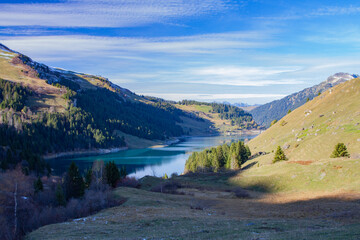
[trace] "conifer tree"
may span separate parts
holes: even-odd
[[[38,193],[39,191],[43,191],[43,184],[39,176],[38,178],[34,183],[34,187],[35,193]]]
[[[275,153],[275,155],[273,161],[273,163],[280,161],[284,161],[287,160],[287,159],[284,152],[281,148],[279,145]]]
[[[92,180],[93,176],[93,172],[92,169],[88,169],[86,172],[85,179],[85,187],[88,188],[90,187]]]
[[[335,148],[331,156],[331,158],[348,157],[350,156],[347,150],[347,148],[345,144],[343,143],[338,143],[335,147]]]
[[[120,172],[116,165],[114,161],[110,161],[105,164],[105,177],[108,184],[113,187],[116,187],[116,185],[118,181],[120,178]]]
[[[60,184],[58,184],[56,190],[55,194],[56,196],[56,201],[59,206],[65,206],[66,204],[66,202],[64,194],[63,189]]]
[[[81,176],[78,168],[75,163],[76,162],[72,162],[70,166],[66,175],[65,182],[66,195],[66,199],[83,197],[82,196],[84,195],[85,185],[82,176]]]

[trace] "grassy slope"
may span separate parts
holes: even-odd
[[[122,188],[116,189],[115,193],[128,199],[124,205],[103,211],[92,216],[63,223],[45,226],[27,236],[27,240],[42,239],[355,239],[359,237],[358,228],[360,227],[359,220],[360,206],[358,202],[354,201],[354,196],[349,196],[345,199],[335,195],[330,198],[318,197],[309,198],[293,199],[275,195],[259,196],[248,199],[239,199],[226,192],[221,192],[213,189],[208,191],[204,187],[200,189],[181,189],[191,191],[191,195],[175,195],[156,193],[138,189]],[[190,178],[192,183],[198,180]]]
[[[43,80],[36,77],[28,76],[23,72],[30,70],[23,65],[15,65],[11,63],[12,59],[18,55],[15,53],[11,53],[6,51],[0,50],[0,78],[14,82],[23,84],[24,86],[28,87],[38,94],[31,97],[28,101],[27,105],[34,111],[47,111],[51,107],[53,107],[55,111],[61,112],[65,111],[68,103],[62,96],[65,92],[61,92],[59,88],[53,86],[48,84]]]
[[[194,114],[199,117],[207,120],[212,126],[212,132],[219,132],[221,133],[230,132],[238,130],[238,126],[231,126],[231,120],[222,119],[220,118],[220,114],[216,113],[212,113],[212,108],[211,106],[203,105],[184,105],[176,104],[175,106],[178,108],[191,113]],[[208,125],[208,127],[199,131],[203,133],[203,134],[211,132]]]
[[[273,126],[249,143],[252,152],[257,152],[261,151],[270,152],[278,146],[290,145],[289,149],[284,151],[290,160],[309,160],[314,161],[329,157],[337,143],[344,142],[347,146],[351,155],[356,156],[360,154],[360,123],[360,79],[354,79],[332,88],[332,93],[328,90],[313,100],[295,110],[286,116]],[[287,124],[282,126],[282,121]],[[305,114],[311,110],[310,114]]]
[[[360,164],[360,125],[357,125],[360,121],[360,79],[355,79],[332,88],[332,94],[328,91],[286,116],[276,124],[254,139],[249,142],[252,152],[264,151],[269,153],[249,161],[243,166],[245,170],[231,180],[235,184],[249,188],[272,192],[311,192],[340,190],[345,191],[360,191],[360,175],[358,171]],[[352,158],[334,159],[329,158],[337,142],[345,142]],[[285,151],[289,161],[272,164],[273,151],[278,146],[291,145]],[[308,115],[304,114],[309,110],[313,111]],[[282,126],[281,121],[286,121],[286,125]]]
[[[335,87],[331,94],[327,92],[296,110],[283,119],[288,123],[283,126],[278,123],[249,143],[253,151],[266,151],[270,153],[248,161],[240,172],[196,174],[175,177],[185,187],[179,190],[186,195],[169,195],[145,191],[162,180],[149,179],[143,190],[122,188],[116,189],[115,193],[127,198],[127,202],[119,207],[103,211],[93,216],[84,219],[46,226],[28,235],[26,239],[84,239],[85,237],[93,239],[199,239],[359,239],[360,217],[360,173],[358,172],[360,161],[356,156],[359,151],[358,139],[359,105],[360,80],[357,79]],[[342,141],[346,143],[353,158],[341,159],[328,159],[335,144]],[[278,145],[290,144],[290,148],[285,151],[290,159],[289,161],[272,164],[273,153],[270,152]],[[242,186],[250,190],[250,199],[239,199],[227,191],[236,186]],[[296,142],[295,133],[303,140]],[[311,114],[305,117],[306,110],[312,110]]]

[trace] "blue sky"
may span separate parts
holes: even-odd
[[[39,61],[51,66],[108,77],[112,81],[139,94],[156,96],[171,100],[192,99],[207,101],[220,101],[256,103],[265,103],[318,83],[337,72],[360,73],[360,2],[355,1],[311,0],[280,0],[276,1],[264,0],[241,1],[221,0],[91,0],[28,1],[13,0],[0,2],[0,42]]]

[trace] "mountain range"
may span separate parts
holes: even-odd
[[[287,96],[279,100],[276,100],[266,104],[257,107],[251,110],[250,111],[256,122],[260,125],[267,127],[269,127],[273,120],[278,120],[285,116],[289,110],[293,110],[304,104],[309,100],[311,100],[319,94],[339,84],[352,79],[359,77],[359,75],[355,74],[341,73],[337,73],[327,78],[328,79],[324,81],[317,85],[305,89]]]

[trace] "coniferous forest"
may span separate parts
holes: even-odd
[[[221,169],[240,169],[242,164],[244,164],[249,158],[251,155],[250,148],[241,141],[237,141],[230,144],[230,145],[226,143],[217,147],[210,148],[205,150],[201,152],[193,152],[188,159],[185,166],[185,170],[189,172],[210,171],[217,171]]]
[[[117,135],[116,130],[146,139],[158,139],[163,140],[167,138],[183,134],[181,127],[175,123],[181,122],[179,116],[184,113],[169,104],[161,103],[147,104],[123,99],[118,94],[107,89],[86,90],[76,93],[77,87],[69,89],[72,85],[67,84],[67,91],[63,97],[77,105],[71,104],[64,113],[57,112],[53,113],[47,112],[41,112],[33,113],[26,105],[26,100],[34,94],[28,89],[17,84],[4,80],[0,80],[0,124],[0,158],[1,162],[0,167],[4,169],[13,168],[18,163],[24,160],[26,169],[42,172],[46,169],[50,169],[42,159],[43,154],[84,149],[120,147],[125,146],[124,138]],[[57,83],[58,87],[63,86]]]
[[[192,100],[184,100],[180,102],[179,103],[179,104],[184,105],[202,105],[211,106],[212,108],[212,112],[217,113],[218,113],[221,119],[231,120],[232,125],[236,125],[240,127],[242,129],[260,129],[260,127],[254,120],[251,114],[238,107],[228,104],[215,103],[215,102],[212,103],[200,102]]]

